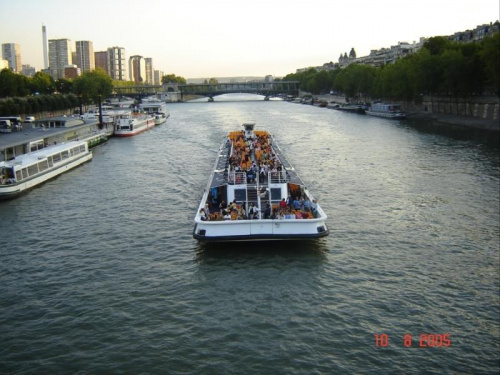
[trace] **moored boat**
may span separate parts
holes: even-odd
[[[154,117],[148,114],[133,114],[129,110],[116,118],[114,135],[121,137],[127,137],[134,136],[150,129],[155,126],[155,121]]]
[[[5,199],[14,197],[29,189],[38,185],[52,178],[84,163],[92,159],[92,153],[89,149],[86,141],[71,141],[63,143],[40,149],[40,150],[18,156],[12,160],[0,162],[0,199]]]
[[[170,115],[165,102],[162,101],[155,97],[150,97],[152,98],[147,98],[143,99],[142,103],[139,104],[139,107],[141,110],[154,116],[155,121],[155,125],[158,125],[164,123]]]
[[[366,110],[366,114],[368,115],[386,118],[401,119],[406,117],[406,113],[402,112],[400,106],[396,104],[376,103],[371,105],[369,110]]]
[[[366,107],[364,105],[360,104],[351,104],[347,103],[336,107],[335,109],[342,111],[348,112],[361,114],[365,114]]]
[[[214,167],[196,214],[193,235],[195,239],[206,242],[311,239],[327,236],[329,232],[326,223],[327,216],[297,174],[295,170],[284,156],[273,137],[266,131],[254,130],[254,124],[244,124],[245,131],[232,131],[224,140],[219,150]]]

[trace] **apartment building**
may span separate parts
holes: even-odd
[[[72,60],[71,41],[68,39],[51,39],[48,41],[49,47],[49,69],[53,78],[56,79],[65,78],[65,67],[72,64]]]
[[[73,63],[79,68],[82,73],[86,71],[90,71],[95,69],[95,60],[93,47],[93,43],[90,41],[76,41],[76,62],[74,59]]]
[[[8,61],[8,67],[14,72],[20,73],[22,68],[21,60],[20,45],[13,43],[6,43],[2,45],[2,59]]]
[[[125,51],[125,49],[121,47],[111,47],[107,49],[107,55],[108,73],[113,80],[127,81],[128,77],[127,72],[128,72]]]
[[[144,83],[146,82],[146,65],[145,60],[142,56],[138,55],[130,56],[129,63],[129,80],[133,81],[137,84]]]

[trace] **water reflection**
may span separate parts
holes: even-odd
[[[243,242],[213,243],[208,243],[198,242],[195,246],[196,258],[197,262],[202,263],[218,259],[234,260],[249,259],[271,259],[275,257],[284,257],[288,259],[299,259],[311,261],[312,260],[320,262],[326,261],[329,251],[326,240],[322,239],[317,240],[275,241]]]
[[[485,144],[489,147],[500,148],[500,132],[496,131],[475,128],[458,125],[444,123],[435,121],[423,120],[404,120],[400,122],[402,125],[424,133],[441,135],[455,140],[468,141]]]

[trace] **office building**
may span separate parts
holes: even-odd
[[[128,80],[127,69],[126,57],[125,53],[125,49],[121,47],[111,47],[107,49],[108,67],[108,72],[110,76],[113,80],[117,80],[126,81]]]
[[[153,63],[152,58],[145,58],[145,82],[148,84],[152,85],[153,83]]]
[[[26,75],[24,76],[32,77],[35,75],[36,71],[36,69],[30,65],[28,64],[26,65],[22,65],[21,74]]]
[[[134,81],[136,84],[145,83],[146,79],[146,66],[145,59],[141,56],[135,55],[130,57],[129,62],[129,80]]]
[[[97,52],[94,52],[95,68],[98,69],[98,68],[103,69],[109,76],[108,57],[108,52],[106,51],[101,51]]]
[[[13,43],[2,44],[2,58],[8,61],[9,68],[14,72],[20,73],[22,67],[21,60],[20,45]]]
[[[72,64],[72,57],[71,44],[69,39],[52,39],[48,41],[49,49],[49,69],[53,78],[56,79],[65,78],[65,67]]]
[[[76,41],[76,60],[73,60],[73,64],[76,64],[77,67],[79,67],[81,72],[90,71],[95,69],[95,60],[93,47],[93,43],[90,41]]]
[[[154,70],[154,85],[161,85],[162,83],[162,77],[164,76],[164,72],[160,70]]]

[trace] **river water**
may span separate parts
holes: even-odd
[[[430,126],[368,117],[286,102],[220,102],[208,103],[183,103],[169,105],[171,115],[166,124],[130,139],[113,139],[94,150],[93,161],[59,177],[15,200],[0,202],[0,374],[316,374],[353,373],[498,374],[500,369],[499,316],[499,151],[497,143],[456,131],[430,131]],[[192,239],[193,219],[223,135],[249,121],[273,133],[287,156],[329,217],[330,236],[315,242],[256,243],[205,246]]]

